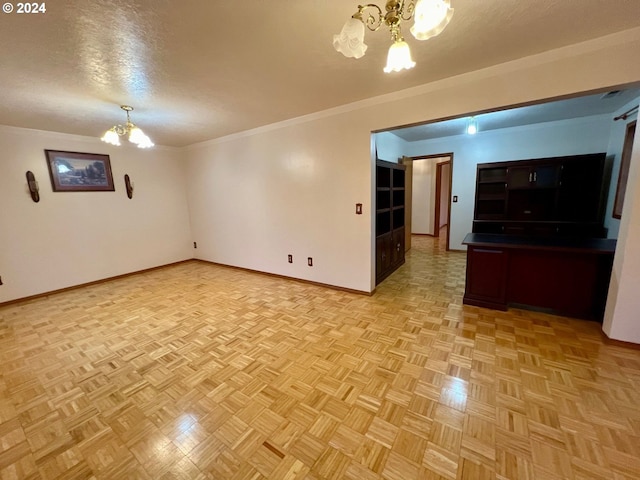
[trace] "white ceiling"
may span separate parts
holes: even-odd
[[[389,75],[382,72],[389,43],[388,31],[367,32],[368,53],[361,60],[347,59],[333,50],[331,38],[356,9],[357,0],[244,1],[176,0],[60,0],[46,3],[45,14],[0,14],[0,124],[93,136],[101,135],[104,129],[123,120],[125,114],[117,107],[124,103],[135,107],[132,117],[158,145],[183,146],[402,89],[620,31],[640,26],[640,0],[452,0],[455,11],[452,21],[441,35],[422,43],[406,36],[418,65],[412,70]]]
[[[479,131],[486,131],[547,122],[604,114],[611,114],[640,96],[640,89],[628,89],[612,91],[607,93],[584,96],[569,99],[475,115],[478,125]],[[427,124],[397,129],[389,131],[406,141],[412,142],[465,134],[469,117],[464,117]]]

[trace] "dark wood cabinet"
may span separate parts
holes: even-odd
[[[468,247],[466,284],[464,302],[470,304],[490,308],[506,310],[507,299],[506,294],[508,253],[504,249],[497,247],[484,248],[480,247]]]
[[[605,153],[593,154],[482,164],[477,166],[476,198],[473,228],[474,233],[541,236],[606,237],[606,231],[603,226],[603,215],[606,193],[603,183]]]
[[[604,165],[606,153],[593,154],[480,164],[477,169],[473,231],[463,242],[467,247],[467,271],[464,303],[489,308],[504,310],[511,306],[540,310],[574,317],[601,320],[604,312],[616,240],[607,240],[603,220],[607,191],[604,187]]]
[[[539,238],[504,235],[476,234],[470,233],[463,242],[467,247],[467,267],[464,303],[481,307],[505,310],[510,306],[525,308],[592,320],[602,320],[604,312],[611,273],[616,241],[612,239],[595,239]]]
[[[379,283],[405,262],[404,254],[405,250],[405,166],[389,162],[378,160],[376,166],[376,283]]]

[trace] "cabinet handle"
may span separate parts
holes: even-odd
[[[399,252],[401,248],[400,249],[401,246],[399,242],[397,245],[397,251]]]
[[[533,175],[533,181],[536,182],[537,180],[537,172],[534,172]]]
[[[532,182],[533,174],[531,173],[529,173],[529,180],[530,184]]]
[[[499,254],[503,254],[505,250],[491,249],[477,248],[473,248],[473,251],[476,252],[484,253]]]

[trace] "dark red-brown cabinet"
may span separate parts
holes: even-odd
[[[481,164],[477,166],[476,189],[473,229],[463,242],[467,247],[467,273],[464,303],[503,310],[510,306],[534,309],[576,317],[601,320],[603,316],[616,242],[606,238],[603,217],[607,193],[604,171],[606,153],[589,154]]]

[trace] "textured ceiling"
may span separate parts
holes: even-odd
[[[0,14],[0,124],[85,135],[98,136],[107,127],[125,119],[118,106],[125,103],[135,107],[132,117],[157,144],[182,146],[436,80],[612,33],[640,25],[640,0],[452,0],[456,11],[449,26],[441,35],[422,43],[406,36],[418,65],[412,70],[389,75],[382,72],[389,43],[388,31],[367,32],[368,53],[361,60],[347,59],[333,50],[331,40],[356,8],[358,2],[347,0],[282,0],[231,2],[204,0],[104,0],[100,1],[70,0],[46,3],[46,14]]]

